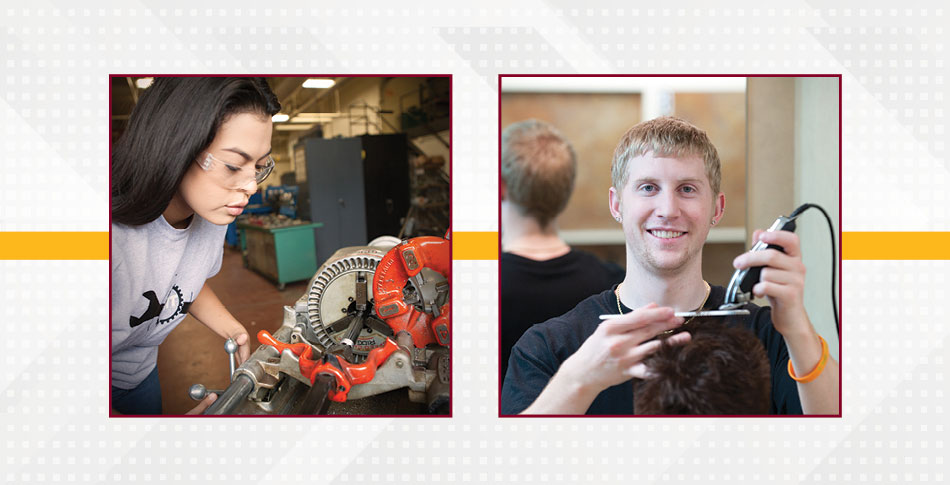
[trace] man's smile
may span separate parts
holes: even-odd
[[[662,239],[672,239],[679,238],[687,233],[684,231],[679,231],[659,229],[651,229],[647,231],[655,237]]]

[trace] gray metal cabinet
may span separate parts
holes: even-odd
[[[317,263],[321,264],[340,247],[363,245],[379,235],[396,235],[409,207],[408,145],[405,135],[368,135],[359,137],[330,139],[312,138],[303,142],[306,162],[306,182],[309,192],[310,219],[324,224],[316,233]]]

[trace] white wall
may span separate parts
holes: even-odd
[[[808,202],[820,205],[828,212],[834,226],[836,257],[840,257],[839,227],[839,78],[795,78],[795,206]],[[805,292],[805,304],[815,328],[826,339],[833,354],[837,359],[837,334],[834,326],[831,296],[831,247],[829,230],[825,219],[817,210],[811,209],[797,219],[797,232],[800,237],[804,262],[807,268]],[[837,299],[840,278],[838,274],[835,289]]]
[[[324,125],[324,138],[333,138],[339,136],[346,137],[357,136],[365,134],[378,134],[379,130],[374,126],[379,124],[378,116],[371,110],[365,111],[369,117],[368,130],[366,123],[355,118],[364,114],[364,110],[350,105],[367,104],[378,109],[381,101],[380,90],[381,78],[353,78],[338,89],[339,99],[339,107],[336,103],[336,94],[331,95],[331,105],[333,109],[343,113],[350,113],[355,117],[341,117],[334,120],[330,123]]]

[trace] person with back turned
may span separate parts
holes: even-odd
[[[512,346],[531,325],[565,313],[586,297],[603,290],[622,280],[623,272],[619,266],[604,263],[591,254],[571,248],[558,235],[556,219],[566,206],[573,188],[577,167],[576,155],[570,143],[556,128],[544,122],[532,119],[512,124],[502,133],[501,190],[501,228],[502,250],[500,265],[501,305],[501,376],[505,375]]]

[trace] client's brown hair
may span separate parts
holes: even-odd
[[[660,349],[643,362],[654,376],[637,384],[634,391],[634,410],[635,414],[660,415],[696,414],[701,415],[735,415],[768,414],[770,402],[770,365],[763,345],[753,333],[745,328],[725,326],[721,323],[708,320],[703,322],[694,322],[690,327],[691,341],[684,345],[671,345],[664,342]]]

